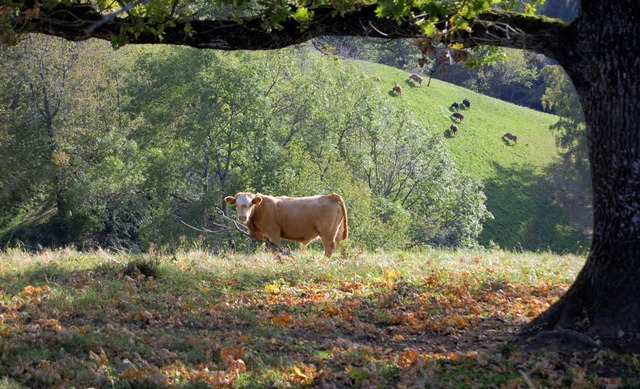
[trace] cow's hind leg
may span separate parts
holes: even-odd
[[[307,240],[299,241],[300,246],[300,250],[303,251],[304,251],[310,242],[314,240],[312,239]]]
[[[337,245],[334,237],[328,237],[322,236],[324,237],[321,237],[325,252],[325,256],[327,257],[331,257],[333,252],[335,249]]]

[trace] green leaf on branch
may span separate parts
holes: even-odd
[[[308,28],[309,24],[312,20],[314,16],[314,12],[313,11],[309,11],[306,7],[299,7],[293,15],[294,20],[301,24],[301,28],[304,30]]]

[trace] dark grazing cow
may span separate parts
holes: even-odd
[[[506,137],[506,139],[514,142],[514,144],[517,144],[517,141],[518,139],[516,135],[512,134],[509,131],[502,136],[503,141]],[[508,141],[507,142],[508,144]]]
[[[463,103],[466,108],[470,108],[470,106],[471,104],[469,99],[467,98],[466,97],[463,101]]]
[[[450,129],[451,133],[455,136],[457,136],[459,130],[457,125],[452,123],[450,127]]]
[[[453,109],[458,110],[460,107],[458,103],[456,102],[454,102],[450,107]]]
[[[455,112],[450,116],[460,121],[463,121],[464,119],[464,115],[458,112]]]
[[[416,74],[411,74],[409,78],[414,81],[418,83],[421,87],[422,80],[423,78]]]
[[[330,257],[339,242],[348,238],[348,229],[347,212],[343,198],[337,194],[322,195],[307,197],[292,197],[280,196],[276,197],[259,194],[241,192],[233,196],[225,196],[225,202],[230,206],[236,206],[238,219],[248,228],[250,235],[258,239],[271,241],[277,248],[281,248],[281,239],[285,239],[299,242],[302,249],[319,237],[322,241],[326,256]]]
[[[395,84],[392,89],[398,96],[401,96],[402,94],[402,89],[400,85],[396,84]]]

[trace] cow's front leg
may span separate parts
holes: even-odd
[[[279,234],[276,234],[272,235],[267,235],[265,236],[266,240],[270,243],[272,249],[273,249],[280,252],[281,253],[285,253],[285,252],[282,247],[281,239]]]
[[[282,250],[282,246],[280,237],[278,236],[276,237],[269,237],[267,238],[269,242],[271,242],[277,249],[281,251]]]
[[[331,257],[337,245],[335,239],[331,238],[327,238],[321,237],[322,241],[325,251],[325,256],[327,257]]]

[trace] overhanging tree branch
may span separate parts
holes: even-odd
[[[128,44],[169,44],[223,50],[256,50],[277,49],[305,42],[315,37],[325,35],[383,37],[389,39],[412,37],[418,33],[418,28],[409,22],[400,24],[389,19],[378,19],[375,14],[375,7],[371,6],[343,16],[337,15],[333,8],[315,8],[313,19],[302,28],[301,24],[291,18],[282,23],[281,28],[267,31],[263,28],[264,19],[260,17],[246,19],[241,22],[232,20],[196,20],[188,21],[166,20],[162,28],[162,34],[155,34],[149,30],[128,32],[131,26],[138,25],[155,26],[157,22],[139,18],[134,20],[130,17],[112,17],[98,13],[93,7],[86,5],[61,5],[52,11],[41,10],[36,18],[23,13],[14,22],[17,33],[40,33],[57,36],[73,41],[79,41],[93,38],[109,40],[124,34]]]
[[[59,4],[56,8],[49,10],[42,9],[35,15],[26,11],[19,14],[13,22],[16,33],[42,33],[61,37],[73,41],[78,41],[94,38],[120,42],[124,44],[169,44],[221,50],[258,50],[277,49],[301,43],[320,36],[357,36],[390,39],[413,38],[421,34],[418,19],[397,21],[389,18],[379,18],[376,14],[377,5],[368,6],[342,15],[333,8],[325,7],[311,9],[314,16],[302,24],[290,17],[280,27],[265,31],[263,17],[257,17],[240,21],[230,20],[198,20],[184,21],[169,19],[162,21],[121,16],[103,15],[88,4]],[[485,45],[522,48],[546,54],[556,53],[560,35],[566,31],[568,25],[560,20],[500,11],[488,11],[480,14],[470,22],[471,31],[459,31],[447,36],[445,43],[462,43],[466,48]],[[443,22],[436,27],[444,31],[447,26]],[[152,28],[140,30],[133,27],[143,25]]]
[[[471,32],[458,32],[451,40],[463,44],[467,47],[488,46],[496,46],[529,50],[550,56],[555,58],[563,51],[568,38],[571,33],[571,24],[555,19],[538,16],[530,16],[511,12],[497,11],[489,11],[479,15],[470,24]]]

